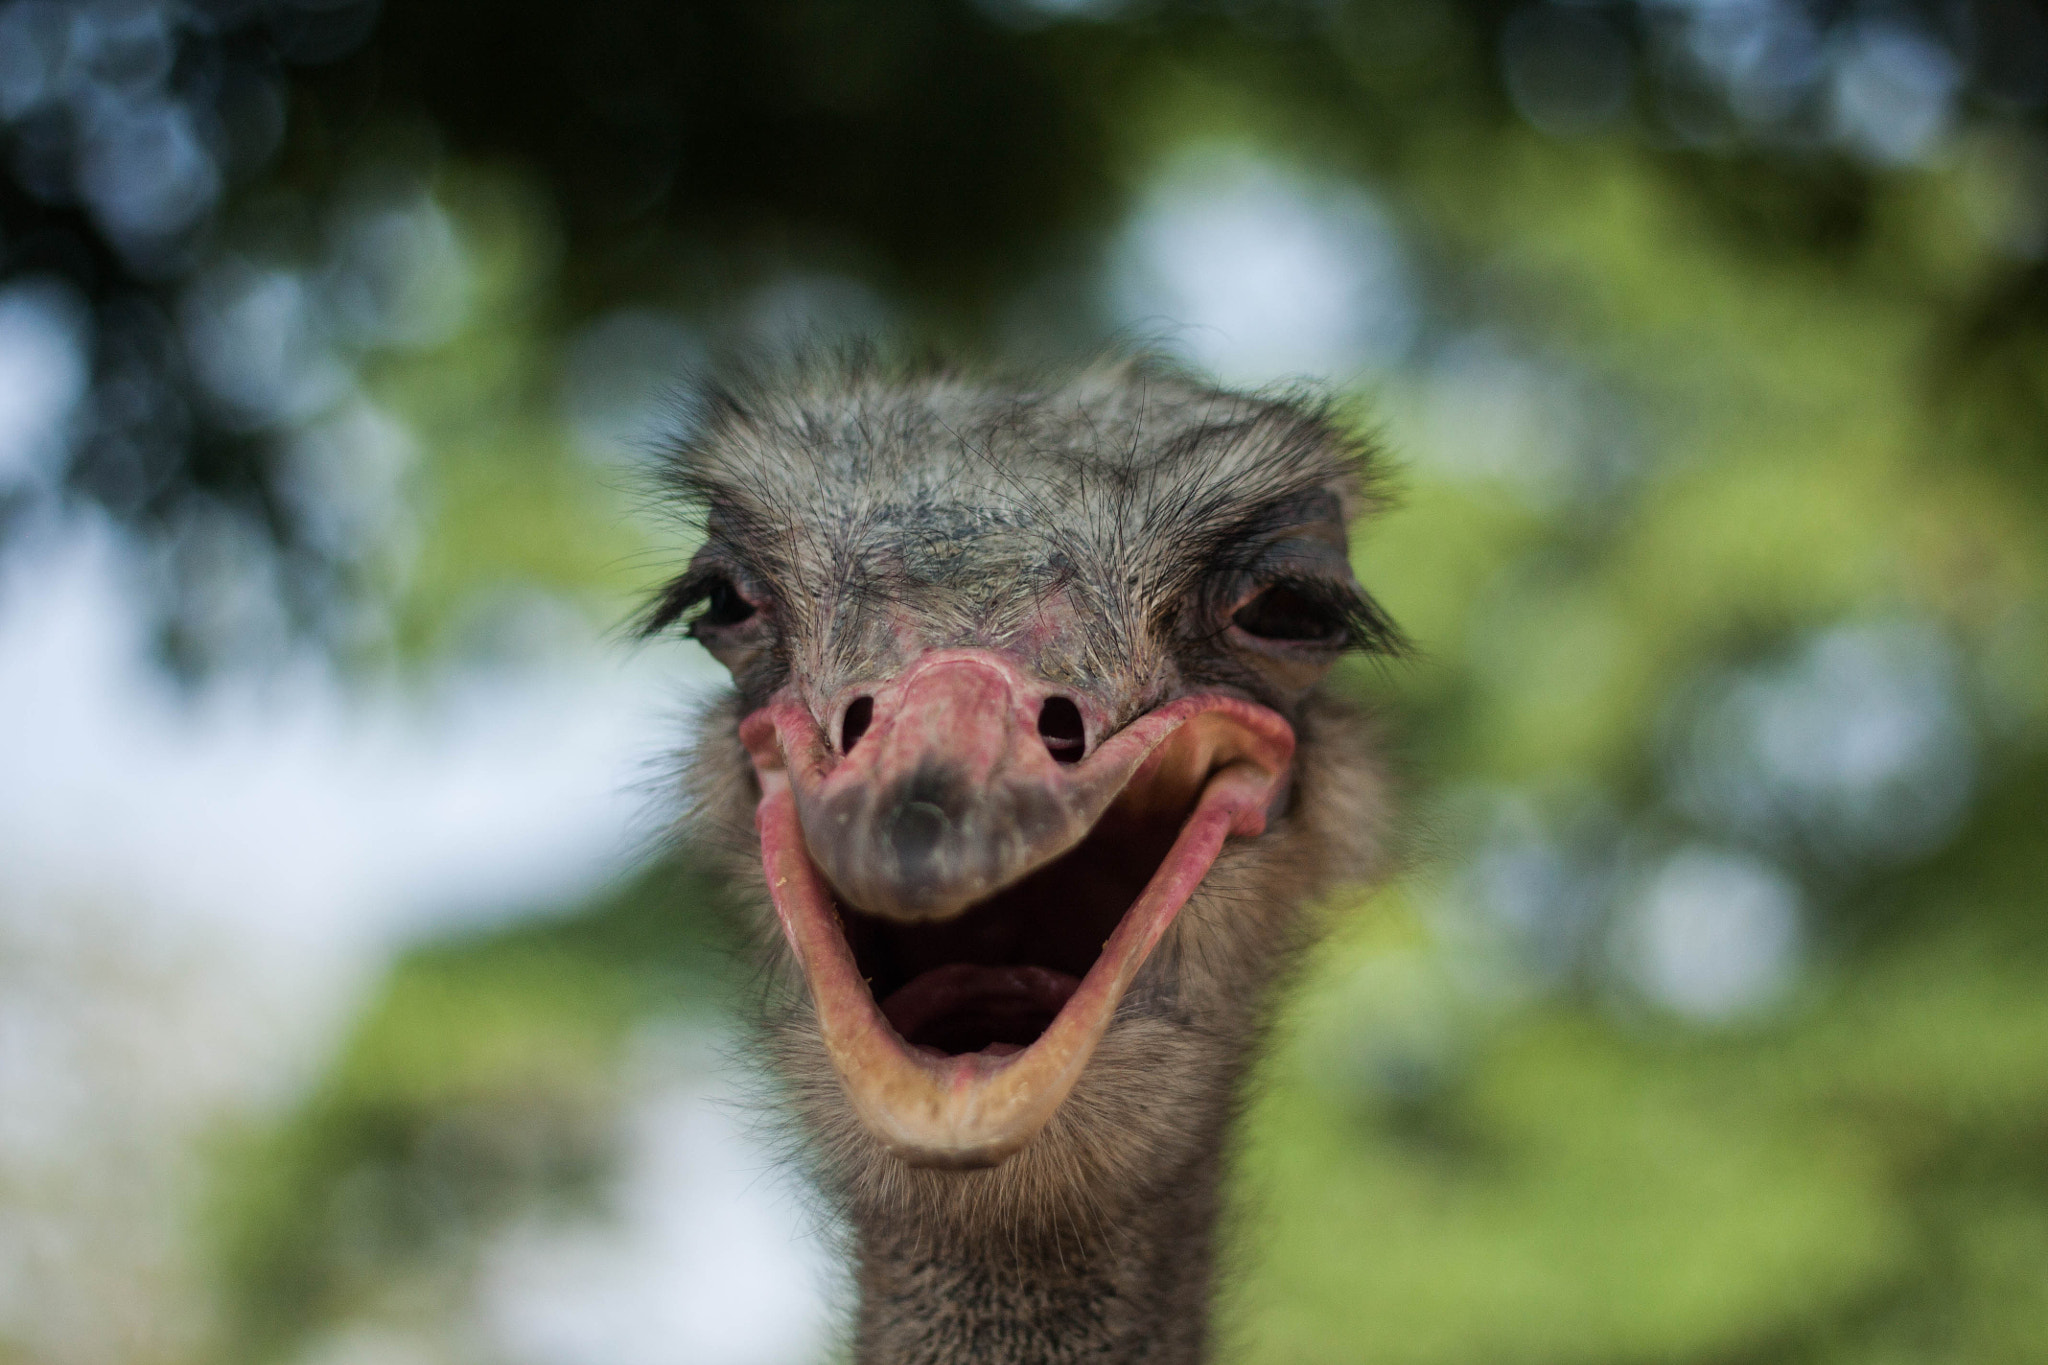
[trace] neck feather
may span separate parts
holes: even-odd
[[[1207,1359],[1209,1305],[1218,1203],[1220,1132],[1190,1163],[1090,1228],[992,1237],[868,1224],[857,1228],[859,1306],[854,1359],[861,1365],[1063,1365],[1069,1362],[1142,1362],[1146,1365],[1193,1365]]]

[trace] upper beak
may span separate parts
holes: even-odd
[[[928,656],[871,694],[871,721],[850,752],[841,755],[801,707],[763,713],[773,724],[741,731],[757,763],[786,763],[808,851],[822,874],[848,902],[872,914],[907,921],[947,918],[1012,884],[1080,841],[1123,787],[1151,747],[1127,742],[1101,746],[1091,759],[1067,764],[1056,759],[1039,732],[1039,715],[1049,692],[999,655],[958,649]]]

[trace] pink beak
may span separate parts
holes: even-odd
[[[956,1167],[999,1163],[1039,1132],[1077,1082],[1130,982],[1231,836],[1256,837],[1285,793],[1294,744],[1292,729],[1275,712],[1241,699],[1212,694],[1179,698],[1102,739],[1104,720],[1085,699],[1035,680],[1004,655],[951,649],[927,655],[867,694],[872,716],[853,744],[835,746],[802,701],[786,694],[745,719],[740,730],[763,789],[757,816],[768,883],[786,937],[807,975],[826,1046],[857,1112],[877,1138],[913,1164]],[[982,902],[1074,849],[1096,829],[1158,827],[1163,821],[1175,829],[1169,849],[1073,994],[1041,1036],[1014,1055],[931,1056],[907,1045],[883,1016],[853,957],[838,916],[841,904],[899,923],[944,920]],[[1049,698],[1070,700],[1085,722],[1087,748],[1042,733]]]

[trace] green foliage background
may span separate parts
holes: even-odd
[[[1263,1075],[1241,1157],[1225,1358],[1247,1362],[1805,1365],[2048,1360],[2048,687],[2048,267],[2013,235],[2048,199],[2037,112],[1974,104],[1929,159],[1895,166],[1736,134],[1710,146],[1677,142],[1644,107],[1565,137],[1532,128],[1502,91],[1498,51],[1514,8],[1469,4],[1109,8],[1090,18],[897,0],[869,6],[499,7],[488,22],[452,5],[392,5],[361,55],[296,76],[285,153],[238,201],[231,230],[276,253],[275,204],[311,213],[366,167],[404,167],[454,223],[469,274],[459,328],[365,362],[370,392],[419,439],[406,553],[366,558],[352,589],[389,605],[385,655],[424,672],[462,646],[477,601],[510,585],[543,588],[617,621],[683,540],[572,449],[554,400],[562,339],[608,307],[652,301],[719,332],[752,288],[796,268],[862,278],[910,339],[1000,356],[1084,349],[1104,336],[1087,262],[1159,165],[1187,147],[1217,147],[1368,186],[1391,211],[1427,282],[1425,334],[1490,336],[1548,385],[1625,412],[1632,454],[1616,467],[1556,456],[1524,407],[1506,427],[1449,423],[1445,374],[1418,360],[1373,377],[1357,409],[1390,454],[1396,505],[1358,538],[1358,572],[1422,647],[1417,660],[1338,679],[1386,716],[1408,792],[1411,864],[1389,889],[1346,894]],[[428,1319],[454,1302],[482,1239],[521,1209],[583,1206],[603,1180],[626,1040],[653,1020],[729,1018],[748,979],[709,884],[677,855],[597,904],[408,955],[306,1102],[276,1130],[224,1138],[214,1216],[226,1360],[286,1361],[349,1321]],[[1674,793],[1675,736],[1712,680],[1797,659],[1803,641],[1903,622],[1947,652],[1973,750],[1968,805],[1932,847],[1838,851],[1713,827]],[[1704,842],[1768,854],[1803,890],[1805,947],[1788,993],[1757,1013],[1707,1022],[1664,1009],[1616,964],[1617,918],[1659,857]],[[1511,818],[1575,866],[1587,924],[1560,953],[1487,916],[1474,871]]]

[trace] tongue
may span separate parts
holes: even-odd
[[[944,1040],[939,1047],[924,1049],[946,1056],[973,1049],[1006,1056],[1029,1044],[1052,1020],[1081,983],[1072,975],[1036,966],[984,966],[956,963],[926,971],[881,1001],[882,1014],[899,1036],[914,1047]],[[981,1043],[978,1047],[945,1046],[964,1039]]]

